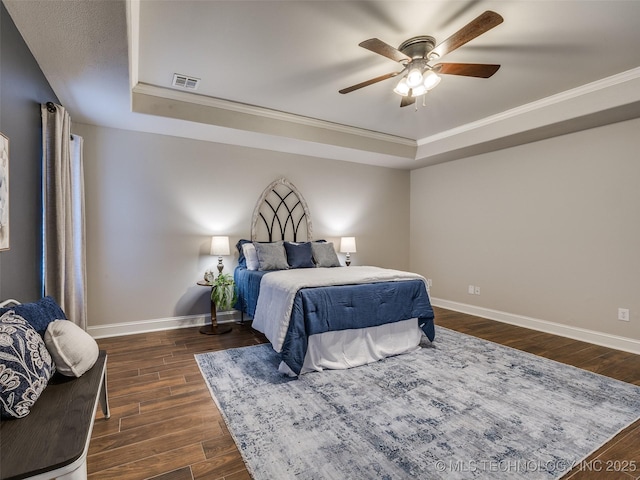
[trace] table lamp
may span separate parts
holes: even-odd
[[[345,262],[346,266],[350,266],[351,261],[350,256],[351,253],[355,253],[357,252],[356,248],[356,244],[355,237],[341,237],[340,252],[342,253],[346,253]]]
[[[222,260],[222,255],[230,255],[229,236],[213,236],[211,242],[211,256],[218,256],[218,263],[217,268],[220,275],[224,268]]]

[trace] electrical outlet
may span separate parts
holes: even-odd
[[[629,322],[629,309],[623,308],[618,308],[618,320],[623,321]]]
[[[473,295],[475,294],[475,287],[473,285],[469,285],[468,288],[468,294]]]
[[[479,286],[475,286],[475,292],[474,290],[475,295],[480,295],[480,288]]]
[[[432,279],[428,278],[430,279],[427,279],[427,286],[431,288],[433,285]]]

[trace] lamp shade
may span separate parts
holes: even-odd
[[[341,239],[340,250],[341,253],[354,253],[357,251],[356,248],[356,244],[355,237],[342,237]]]
[[[211,255],[217,256],[230,255],[229,239],[228,236],[213,236],[211,242]]]

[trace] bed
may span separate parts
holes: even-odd
[[[234,274],[238,296],[236,308],[253,319],[252,327],[264,334],[281,357],[280,371],[289,375],[298,375],[313,371],[350,368],[418,349],[424,335],[432,342],[434,338],[434,316],[425,279],[415,273],[370,266],[341,266],[332,243],[313,239],[311,218],[305,200],[293,184],[283,178],[269,185],[258,200],[253,214],[250,239],[240,240],[237,245],[239,259]]]

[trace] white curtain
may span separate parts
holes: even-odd
[[[41,106],[43,134],[43,211],[44,286],[45,295],[49,295],[56,299],[70,320],[86,330],[86,274],[84,184],[82,147],[83,139],[77,135],[71,135],[71,118],[62,106],[49,102]]]

